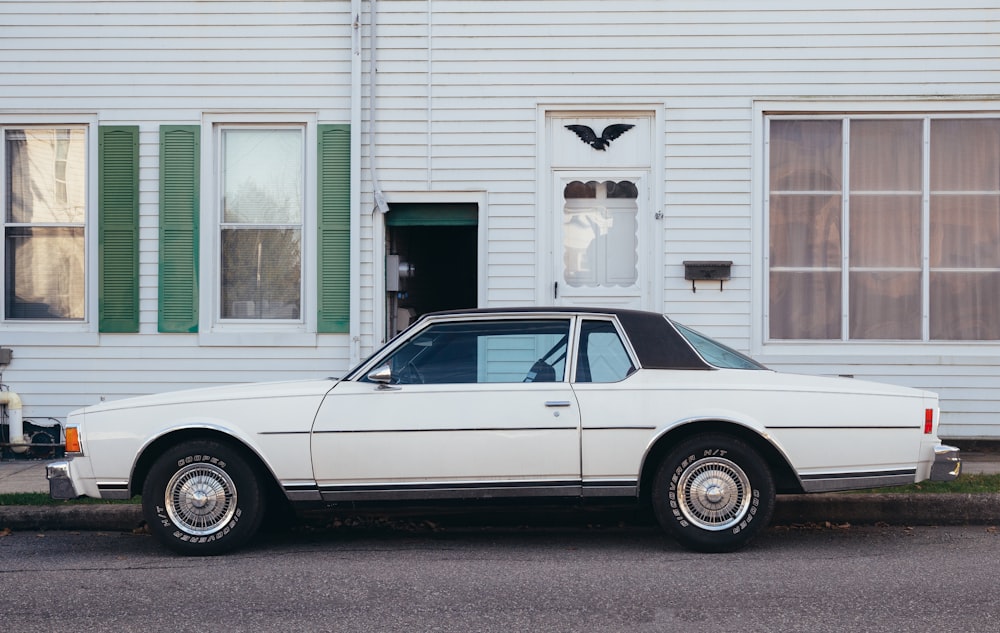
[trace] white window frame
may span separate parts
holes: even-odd
[[[99,159],[97,138],[98,120],[96,114],[65,113],[40,115],[24,114],[0,115],[0,128],[65,128],[84,129],[86,137],[86,206],[84,224],[85,288],[84,319],[71,321],[57,320],[6,320],[5,305],[0,305],[0,332],[17,333],[17,343],[27,344],[92,345],[98,342],[98,317],[99,312],[98,293],[98,172]],[[6,192],[6,166],[0,167],[0,191]],[[6,239],[0,239],[0,262],[6,262]],[[5,204],[0,212],[6,214],[7,210]],[[6,159],[0,158],[0,164]],[[3,221],[6,226],[5,215]]]
[[[778,101],[762,100],[754,102],[753,136],[756,140],[753,145],[754,156],[753,197],[753,243],[754,261],[752,306],[753,322],[750,354],[765,363],[793,362],[796,358],[809,357],[811,362],[823,362],[823,358],[842,361],[855,357],[868,362],[874,357],[900,356],[912,359],[926,354],[985,357],[992,361],[1000,352],[1000,342],[980,341],[899,340],[895,341],[843,340],[769,340],[767,336],[770,291],[769,226],[768,120],[773,118],[794,119],[828,119],[849,118],[916,119],[928,121],[932,118],[1000,118],[1000,101],[972,101],[964,100],[932,101],[892,100],[888,101],[822,100],[803,99]],[[926,337],[926,321],[929,317],[929,295],[926,288],[927,278],[926,244],[929,237],[925,231],[923,235],[923,265],[922,328]],[[844,235],[842,249],[849,249],[848,236]]]
[[[317,121],[315,113],[249,113],[208,113],[203,116],[201,130],[201,172],[199,269],[199,344],[209,346],[315,346],[317,338],[316,292],[317,278],[316,250],[317,160]],[[300,317],[294,320],[221,319],[221,312],[222,131],[227,129],[301,129],[303,133],[303,200],[301,248],[302,264]]]

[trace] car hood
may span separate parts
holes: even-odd
[[[321,396],[330,390],[337,382],[336,378],[325,379],[250,383],[200,388],[160,393],[127,398],[93,405],[74,411],[70,415],[99,413],[105,411],[195,403],[214,402],[231,400],[238,401],[306,396]]]

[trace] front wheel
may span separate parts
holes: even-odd
[[[264,511],[264,498],[255,472],[239,452],[228,446],[214,441],[205,440],[185,442],[166,450],[153,465],[143,486],[142,499],[144,516],[152,533],[168,548],[185,555],[215,555],[234,549],[246,543],[258,531]]]
[[[706,434],[689,438],[667,453],[658,466],[652,486],[652,501],[654,512],[660,525],[686,547],[703,552],[727,552],[741,548],[766,527],[772,517],[775,501],[775,489],[772,475],[767,465],[754,449],[736,438],[722,434]]]

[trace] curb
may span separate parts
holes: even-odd
[[[784,495],[778,497],[772,525],[788,525],[818,523],[846,524],[945,525],[1000,525],[1000,493],[966,494],[935,493],[915,494],[862,494],[829,493],[814,495]],[[27,530],[133,531],[143,525],[141,506],[135,504],[81,505],[59,506],[0,506],[0,529]]]
[[[141,506],[125,504],[71,504],[63,506],[0,506],[0,529],[7,528],[14,530],[73,530],[96,531],[131,531],[142,525]]]
[[[827,494],[779,496],[772,525],[783,525],[800,523],[873,524],[881,523],[901,525],[991,525],[1000,524],[1000,493],[964,494],[940,493],[904,494],[896,493],[873,494],[857,493],[825,493]]]

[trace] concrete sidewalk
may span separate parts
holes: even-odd
[[[1000,525],[1000,489],[995,493],[973,494],[871,494],[833,493],[814,495],[784,495],[779,497],[773,521],[774,525],[805,524],[871,524],[882,523],[902,525]],[[0,529],[29,530],[132,530],[142,525],[141,510],[138,504],[105,504],[93,505],[68,503],[54,506],[0,506]],[[48,483],[45,477],[46,461],[24,460],[0,461],[0,494],[19,493],[48,493]],[[962,450],[963,474],[1000,474],[1000,452],[994,449],[978,450],[974,448]]]

